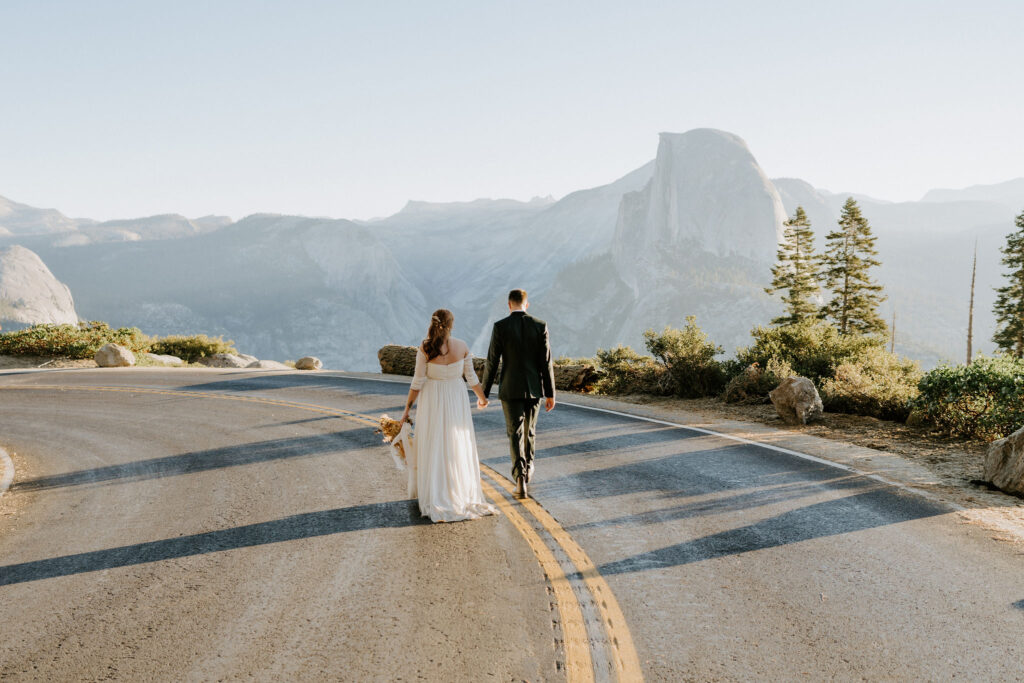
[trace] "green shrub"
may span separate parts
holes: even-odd
[[[562,366],[585,365],[595,366],[596,362],[594,358],[574,358],[565,356],[561,356],[553,360],[553,364],[556,366]]]
[[[952,435],[993,439],[1005,436],[1024,426],[1024,359],[1015,359],[1006,354],[993,357],[978,356],[970,365],[943,365],[925,374],[919,382],[919,395],[914,407],[922,412],[927,420]]]
[[[767,394],[774,389],[785,379],[795,375],[791,367],[784,361],[774,357],[769,359],[765,367],[755,363],[748,366],[729,380],[722,397],[726,403],[759,403],[767,400]]]
[[[770,359],[775,358],[788,364],[796,375],[806,377],[817,383],[822,379],[834,376],[836,368],[845,363],[856,363],[864,359],[875,349],[884,349],[884,339],[874,336],[842,335],[831,325],[815,321],[777,327],[757,327],[752,332],[755,342],[752,346],[740,349],[737,353],[737,360],[743,368],[755,363],[765,368]]]
[[[218,353],[238,353],[231,340],[226,341],[221,337],[209,337],[204,334],[188,336],[170,336],[161,338],[151,344],[149,351],[155,354],[176,356],[187,362],[195,362],[201,358],[211,356]]]
[[[666,368],[649,356],[643,356],[635,352],[631,347],[621,345],[609,350],[598,349],[596,356],[597,366],[602,376],[594,388],[598,393],[613,394],[635,394],[670,395],[674,393],[673,382]]]
[[[145,351],[152,340],[137,328],[125,328],[113,329],[105,323],[96,321],[75,324],[51,325],[47,324],[37,325],[21,330],[0,334],[0,354],[9,355],[57,356],[80,359],[92,358],[97,350],[108,343],[115,343],[126,347],[135,352]]]
[[[918,383],[923,376],[917,363],[895,355],[882,348],[872,347],[858,361],[841,363],[835,370],[834,376],[825,378],[820,382],[820,393],[826,411],[870,416],[884,419],[904,421],[908,418],[918,393]]]
[[[648,329],[644,334],[646,346],[653,356],[664,365],[671,376],[677,395],[688,398],[706,397],[719,394],[725,386],[725,373],[720,363],[714,357],[723,353],[723,349],[709,341],[708,336],[697,324],[695,316],[687,316],[685,326],[682,330],[667,327],[660,333]]]

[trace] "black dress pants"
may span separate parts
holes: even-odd
[[[505,418],[512,462],[512,477],[514,482],[521,474],[528,483],[533,473],[534,465],[536,425],[539,412],[540,399],[515,399],[501,401]]]

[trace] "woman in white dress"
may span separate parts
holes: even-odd
[[[473,367],[473,359],[465,342],[451,337],[453,314],[446,309],[439,309],[433,314],[427,336],[418,349],[414,377],[401,421],[408,420],[412,405],[419,399],[415,432],[417,493],[421,514],[436,522],[448,522],[478,518],[485,515],[496,514],[497,510],[484,499],[481,484],[479,460],[466,383],[478,397],[477,406],[482,409],[489,405]]]

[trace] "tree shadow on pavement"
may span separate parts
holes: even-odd
[[[885,487],[841,498],[808,505],[746,526],[717,533],[632,556],[599,566],[601,574],[621,574],[672,567],[786,545],[817,538],[832,536],[942,515],[949,512],[945,507],[911,496],[898,494],[891,488]]]
[[[408,385],[387,383],[355,377],[349,377],[311,372],[307,374],[292,373],[270,374],[263,372],[241,373],[231,373],[228,379],[219,379],[178,387],[178,391],[240,392],[263,391],[294,388],[311,389],[328,389],[352,391],[351,382],[357,382],[373,389],[370,393],[387,396],[407,394]]]
[[[139,481],[270,461],[317,455],[377,445],[378,441],[370,428],[341,433],[276,439],[192,452],[35,478],[15,483],[11,491],[34,491],[111,482]],[[356,435],[364,436],[353,443],[351,438]],[[344,433],[345,441],[339,438]]]
[[[792,483],[743,491],[732,495],[718,495],[714,497],[702,497],[698,500],[675,506],[610,519],[593,521],[566,527],[570,531],[611,527],[644,526],[697,517],[727,514],[790,501],[814,495],[819,495],[828,490],[855,490],[861,492],[885,486],[858,475],[840,475],[824,483],[814,482]]]
[[[281,519],[214,531],[4,566],[0,566],[0,585],[8,585],[171,559],[354,531],[383,528],[396,528],[430,524],[429,520],[420,517],[415,501],[399,500],[293,515]]]

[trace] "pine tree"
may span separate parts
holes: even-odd
[[[803,208],[798,206],[793,217],[786,221],[783,240],[777,253],[777,264],[772,267],[773,280],[771,286],[764,290],[770,294],[782,290],[786,291],[782,298],[785,305],[785,314],[772,320],[773,325],[795,324],[814,317],[819,309],[812,299],[819,290],[818,279],[819,257],[814,254],[814,236],[810,222]]]
[[[1024,211],[1016,219],[1015,224],[1018,230],[1007,237],[1007,245],[1000,251],[1004,254],[1000,262],[1010,270],[1005,274],[1010,283],[996,290],[998,295],[994,307],[994,311],[998,327],[993,339],[999,348],[1019,358],[1024,357]]]
[[[884,333],[887,325],[877,312],[878,305],[886,299],[881,293],[883,288],[874,282],[870,275],[870,268],[879,266],[875,244],[876,239],[867,220],[861,213],[856,201],[850,196],[843,207],[837,230],[828,234],[826,248],[822,259],[823,267],[822,276],[825,288],[832,294],[831,298],[820,311],[820,318],[831,320],[842,334],[861,334]]]

